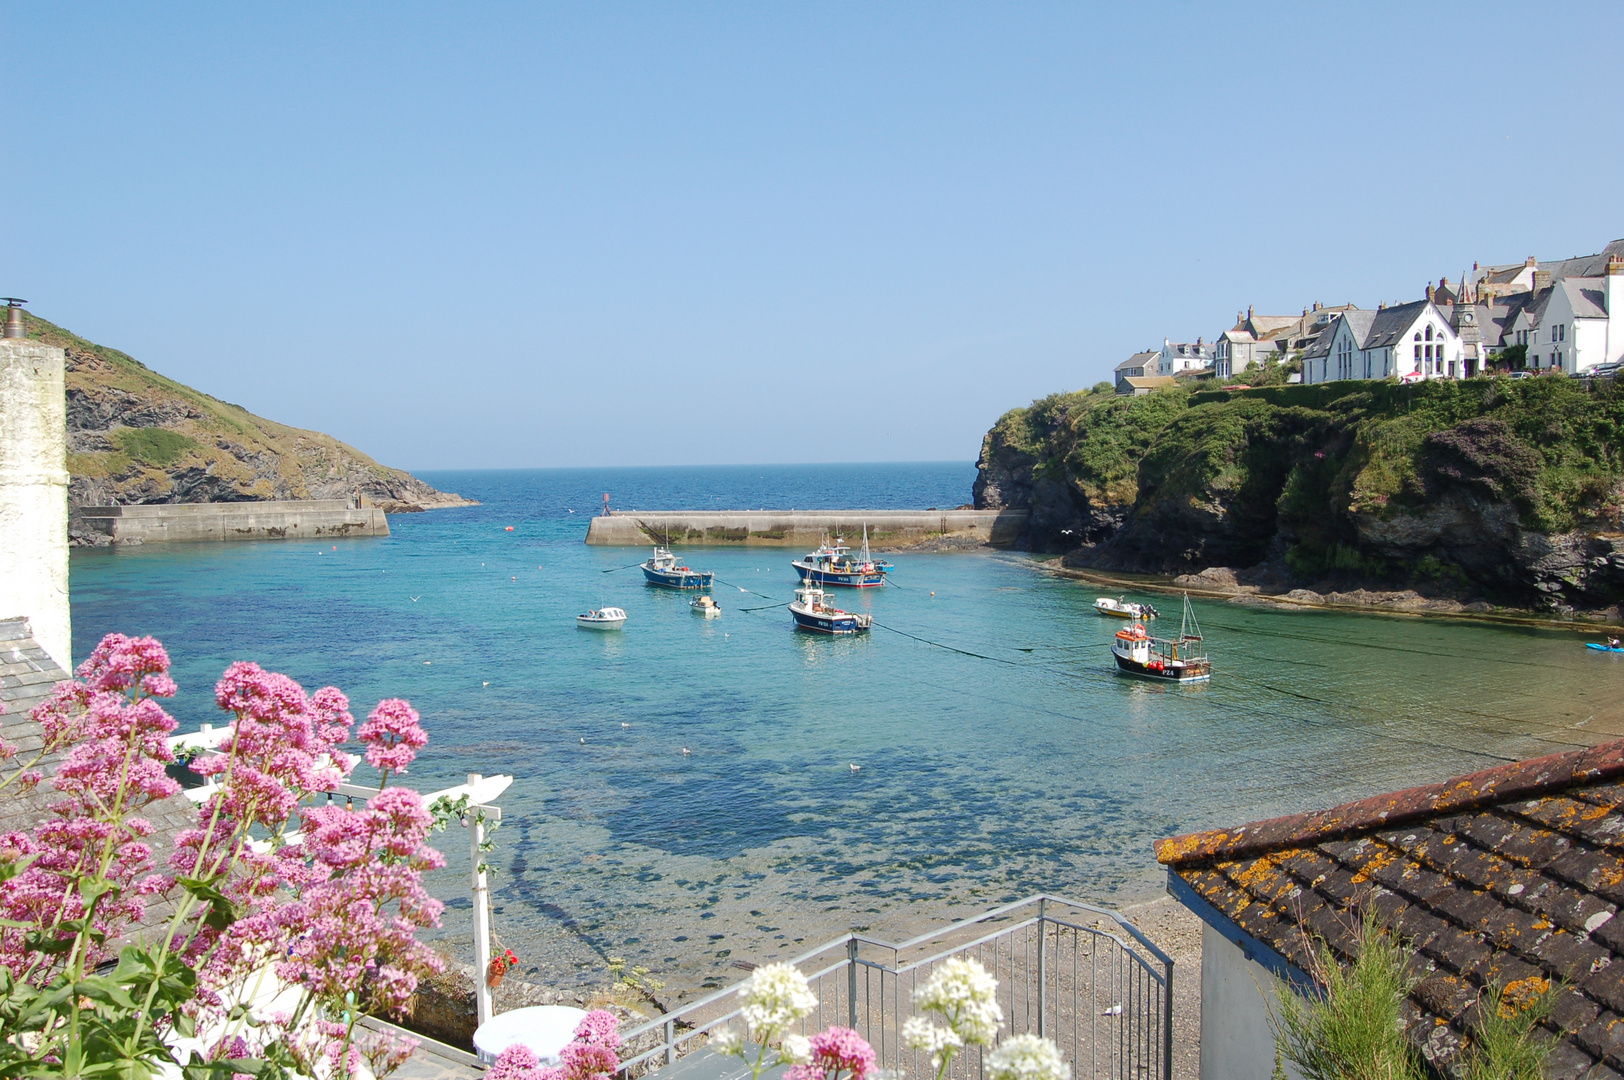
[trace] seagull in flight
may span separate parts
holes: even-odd
[[[412,602],[418,602],[421,596],[411,596],[410,598]]]

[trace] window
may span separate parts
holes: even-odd
[[[1413,341],[1421,341],[1421,336],[1419,332],[1414,335]]]
[[[1565,341],[1565,324],[1559,324],[1552,329],[1555,335],[1554,341]]]
[[[1425,340],[1430,341],[1433,339],[1433,331],[1430,323],[1425,329]]]
[[[1414,345],[1414,358],[1418,363],[1422,357],[1422,345]]]

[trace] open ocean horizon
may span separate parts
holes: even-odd
[[[406,697],[419,709],[432,740],[405,780],[426,793],[475,773],[513,773],[492,858],[496,933],[533,982],[568,984],[603,981],[609,955],[647,966],[679,996],[733,980],[737,961],[764,962],[857,927],[894,938],[1040,890],[1110,904],[1148,897],[1163,887],[1152,846],[1157,838],[1326,805],[1587,742],[1585,730],[1619,720],[1619,659],[1587,652],[1567,630],[1196,602],[1216,670],[1209,686],[1156,686],[1116,675],[1106,648],[1118,624],[1093,613],[1096,589],[1050,572],[1047,558],[1009,552],[895,553],[894,588],[832,591],[835,603],[876,616],[872,634],[839,640],[796,633],[782,604],[792,596],[794,548],[683,548],[684,561],[717,574],[721,619],[694,618],[685,595],[646,586],[635,567],[648,549],[586,547],[583,535],[606,490],[617,509],[920,509],[969,503],[973,463],[436,471],[417,475],[481,505],[390,517],[391,537],[75,549],[71,577],[76,656],[109,631],[159,636],[171,652],[180,693],[170,706],[183,731],[222,721],[211,688],[227,664],[243,658],[349,695],[358,718],[383,697]],[[442,938],[470,957],[467,834],[453,829],[439,838],[449,864],[430,884],[448,906]],[[577,630],[575,613],[611,604],[629,612],[622,633]]]

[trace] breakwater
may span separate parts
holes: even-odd
[[[882,547],[910,546],[945,537],[971,538],[995,547],[1010,546],[1022,533],[1028,512],[1021,510],[977,511],[973,510],[923,511],[869,510],[745,511],[617,511],[591,519],[586,544],[604,546],[642,546],[647,544],[815,546],[824,535],[841,535],[851,544],[858,543],[866,525],[871,544]]]
[[[76,507],[70,513],[69,534],[75,545],[100,546],[114,544],[283,539],[320,539],[333,537],[384,536],[390,534],[384,510],[376,507],[355,505],[342,499]]]

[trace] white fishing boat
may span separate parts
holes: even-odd
[[[626,612],[618,607],[606,607],[601,609],[595,609],[577,616],[577,626],[597,630],[620,630],[628,618]]]
[[[1184,601],[1184,617],[1179,637],[1166,639],[1152,637],[1141,621],[1115,633],[1112,650],[1119,672],[1149,679],[1182,683],[1205,682],[1211,678],[1211,662],[1205,652],[1203,638],[1186,594]]]
[[[694,613],[707,618],[718,617],[721,613],[721,608],[710,595],[702,595],[689,602],[689,606]]]
[[[1143,603],[1129,602],[1123,597],[1114,598],[1100,597],[1095,602],[1094,607],[1098,614],[1108,616],[1138,620],[1153,619],[1159,614],[1153,606]]]

